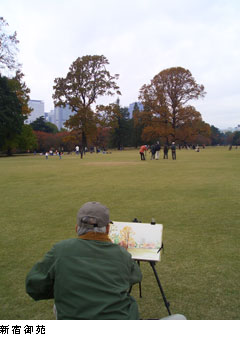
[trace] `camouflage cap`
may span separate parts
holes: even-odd
[[[103,227],[108,225],[110,221],[109,216],[109,209],[105,206],[98,202],[86,202],[79,210],[77,216],[77,225],[79,226],[83,224],[95,226],[93,227]]]

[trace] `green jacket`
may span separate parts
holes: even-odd
[[[54,298],[57,311],[57,319],[76,319],[139,319],[138,307],[134,298],[128,294],[128,290],[132,285],[141,281],[142,275],[138,264],[132,259],[130,254],[123,248],[110,242],[91,240],[85,240],[77,238],[62,241],[54,245],[52,249],[46,254],[42,261],[35,264],[27,276],[26,281],[26,291],[35,300],[49,299]]]

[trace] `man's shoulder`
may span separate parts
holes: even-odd
[[[78,239],[76,238],[72,238],[68,239],[62,240],[54,244],[54,247],[57,248],[69,246],[74,245]]]
[[[78,246],[79,248],[82,244],[84,246],[83,248],[87,246],[92,246],[97,247],[103,249],[109,250],[109,248],[113,251],[115,251],[115,254],[120,254],[123,256],[127,257],[131,257],[131,254],[123,247],[110,241],[100,241],[88,240],[84,240],[77,238],[72,238],[68,239],[62,240],[53,245],[56,251],[69,248]]]

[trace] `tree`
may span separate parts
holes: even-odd
[[[23,125],[26,118],[22,111],[22,105],[17,95],[16,88],[15,90],[16,83],[9,79],[5,77],[0,77],[0,149],[7,152],[8,155],[11,155],[12,150],[17,144],[16,136],[21,134]]]
[[[53,86],[54,92],[53,97],[55,106],[59,106],[66,107],[68,104],[73,114],[64,125],[76,133],[77,132],[83,147],[87,146],[87,138],[93,133],[97,134],[97,125],[99,121],[98,116],[93,109],[93,105],[95,105],[98,98],[102,96],[111,96],[115,93],[120,94],[119,88],[116,84],[115,80],[118,79],[118,75],[111,76],[105,67],[109,63],[105,56],[94,55],[94,56],[87,55],[76,59],[71,65],[65,78],[56,78],[54,81],[55,85]]]
[[[54,134],[58,132],[58,129],[56,125],[49,122],[46,122],[44,117],[42,116],[41,116],[31,123],[30,124],[30,125],[34,131],[40,131],[48,133],[52,133]]]
[[[240,145],[240,131],[236,131],[235,133],[234,131],[232,143],[234,145]]]
[[[119,99],[117,102],[117,112],[115,115],[116,121],[115,126],[112,130],[111,141],[111,146],[116,147],[119,151],[122,147],[126,146],[129,146],[129,144],[131,140],[130,133],[131,132],[129,120],[129,115],[128,108],[124,107],[120,107],[119,103]]]
[[[184,145],[197,143],[198,144],[209,144],[211,132],[210,125],[206,123],[202,120],[201,115],[193,106],[187,106],[179,111],[179,116],[180,114],[183,121],[182,126],[176,129],[176,138],[180,143]]]
[[[37,140],[37,145],[36,149],[41,152],[44,152],[52,150],[55,151],[55,150],[64,151],[72,151],[74,150],[75,140],[73,140],[73,135],[70,135],[70,133],[66,131],[57,133],[56,134],[44,132],[42,131],[33,131],[34,134]]]
[[[29,95],[30,91],[23,80],[23,74],[18,69],[13,78],[2,77],[0,76],[0,100],[0,138],[1,136],[0,144],[0,148],[5,151],[7,151],[8,155],[11,155],[12,149],[17,147],[18,143],[18,139],[17,137],[21,134],[24,123],[31,111],[32,110],[28,107]]]
[[[27,124],[23,125],[23,126],[21,134],[17,137],[17,143],[16,147],[21,151],[25,151],[37,149],[37,139],[33,132],[33,131],[30,125],[25,125]]]
[[[50,133],[56,134],[59,133],[58,127],[53,123],[45,121],[47,122],[45,122],[47,127],[48,128]],[[65,131],[67,130],[62,130]]]
[[[49,151],[51,148],[55,149],[55,143],[54,134],[47,133],[42,131],[33,131],[35,136],[36,136],[37,140],[37,150],[41,152]]]
[[[224,142],[224,137],[225,139],[224,133],[222,133],[219,129],[212,125],[211,126],[211,144],[214,145],[223,144]]]
[[[16,61],[17,46],[19,42],[17,38],[17,34],[15,31],[13,34],[9,34],[6,32],[6,28],[8,24],[3,17],[0,17],[0,68],[3,69],[8,68],[6,69],[12,70],[16,69],[20,66],[19,65]]]
[[[144,125],[143,125],[141,117],[143,116],[143,113],[141,113],[139,107],[137,103],[134,104],[132,123],[133,123],[133,142],[135,147],[137,148],[142,142],[142,141],[141,137]]]
[[[28,128],[24,128],[24,119],[25,121],[32,110],[28,107],[29,95],[30,91],[23,80],[23,74],[19,69],[20,65],[16,62],[17,45],[19,42],[17,39],[17,33],[15,32],[12,34],[7,33],[6,28],[8,24],[3,17],[0,17],[0,69],[11,70],[15,70],[15,76],[12,78],[2,77],[0,74],[0,149],[7,151],[7,155],[11,155],[13,147],[18,147],[19,141],[22,146],[24,138],[26,142],[26,136],[29,141],[30,134],[27,132]]]
[[[28,103],[30,99],[29,94],[30,94],[30,90],[26,85],[26,84],[23,80],[24,74],[19,70],[17,70],[14,77],[10,79],[9,78],[9,83],[11,86],[11,88],[16,94],[20,103],[21,103],[22,115],[23,115],[26,120],[30,114],[32,110],[29,106]]]
[[[197,99],[205,96],[204,87],[203,85],[198,85],[189,70],[187,70],[181,67],[174,67],[162,71],[154,77],[149,85],[144,84],[140,91],[139,98],[143,104],[144,108],[142,114],[144,117],[145,126],[147,126],[147,134],[151,134],[155,137],[164,137],[173,141],[178,140],[180,134],[179,130],[183,131],[183,127],[190,123],[193,128],[193,120],[196,119],[200,120],[201,116],[199,112],[196,111],[194,107],[187,105],[190,100]]]
[[[95,146],[96,146],[104,150],[106,150],[108,147],[110,143],[111,133],[111,128],[107,127],[103,128],[101,127],[99,127],[97,131],[97,133],[95,141]]]
[[[233,142],[234,133],[230,131],[228,131],[224,133],[224,144],[227,145],[231,145]]]

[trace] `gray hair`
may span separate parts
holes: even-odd
[[[102,227],[95,227],[88,225],[83,225],[83,224],[77,227],[77,232],[78,236],[86,234],[88,232],[89,232],[106,233],[107,231],[106,226]]]

